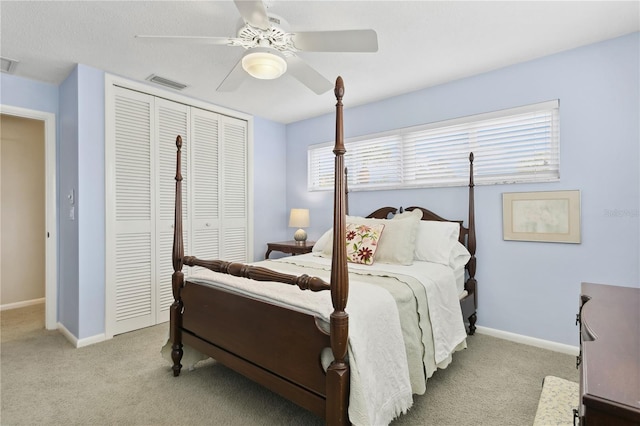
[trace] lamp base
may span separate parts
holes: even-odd
[[[302,229],[298,229],[294,234],[294,239],[296,242],[296,244],[302,245],[306,243],[307,237],[307,233]]]

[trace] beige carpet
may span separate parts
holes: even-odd
[[[179,378],[172,377],[170,366],[160,355],[160,348],[167,334],[168,325],[164,324],[118,336],[108,341],[78,349],[74,348],[59,332],[44,330],[44,305],[0,312],[1,333],[0,364],[1,400],[0,425],[320,425],[322,420],[211,360],[200,363],[194,372],[184,371]],[[532,425],[534,419],[544,376],[552,375],[574,381],[578,380],[575,357],[476,334],[468,339],[468,349],[456,354],[451,367],[439,371],[428,381],[426,395],[414,396],[414,407],[391,424],[396,425]]]

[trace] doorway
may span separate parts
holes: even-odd
[[[1,105],[0,110],[2,116],[17,122],[27,122],[35,120],[36,127],[40,127],[42,136],[40,142],[41,154],[43,158],[38,167],[43,169],[36,171],[43,176],[44,184],[44,198],[40,204],[40,214],[45,215],[44,224],[30,237],[40,242],[44,249],[44,259],[43,272],[44,276],[45,320],[46,329],[57,329],[57,232],[56,209],[56,149],[55,126],[55,114],[9,106]],[[18,271],[24,271],[34,266],[28,262],[34,261],[25,256],[15,265],[3,265],[2,269],[8,268]],[[18,298],[23,297],[30,298],[29,294],[37,294],[32,290],[27,290],[21,295],[13,295]],[[3,206],[0,210],[0,220],[4,220],[4,215],[12,214]],[[0,184],[5,190],[11,186],[0,178]],[[11,257],[2,253],[3,260]],[[0,286],[3,286],[2,277],[0,273]],[[18,210],[24,206],[17,206]],[[2,249],[7,250],[7,245]],[[16,209],[16,205],[10,208]]]

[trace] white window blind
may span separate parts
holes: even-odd
[[[467,185],[469,177],[468,157],[470,152],[474,153],[474,180],[476,184],[498,184],[528,182],[551,181],[559,179],[559,100],[555,100],[536,104],[398,130],[346,140],[345,165],[348,169],[348,182],[350,190],[363,190]],[[308,190],[333,190],[334,166],[333,142],[308,146]]]

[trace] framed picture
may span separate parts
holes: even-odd
[[[570,243],[580,243],[580,191],[576,190],[566,191],[532,192],[510,193],[503,193],[503,240],[510,240]]]

